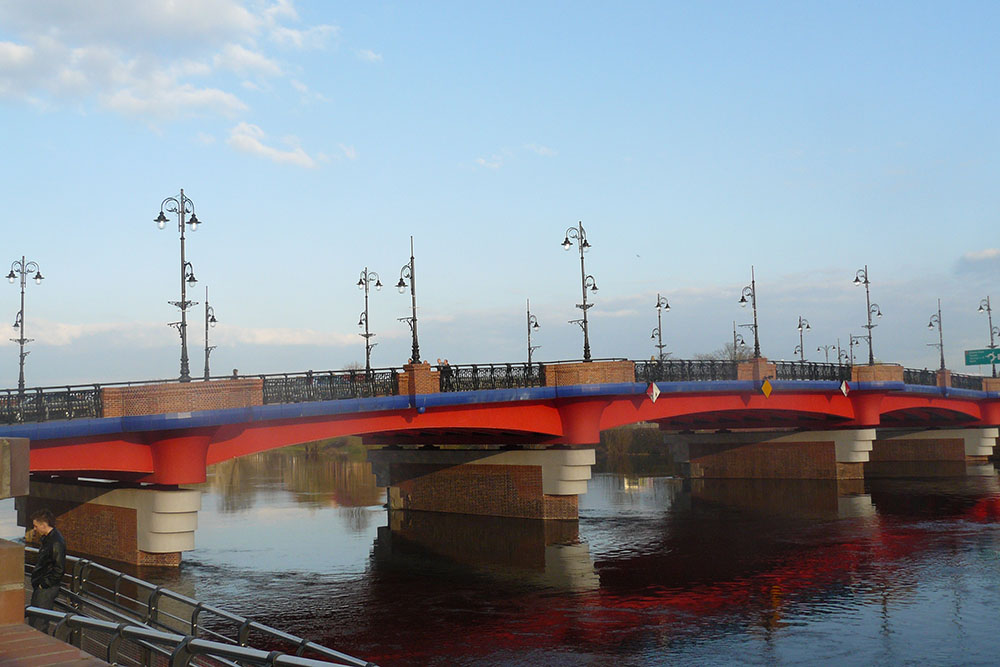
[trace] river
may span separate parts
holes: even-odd
[[[205,486],[195,547],[178,570],[142,569],[140,575],[189,595],[383,665],[774,664],[996,664],[1000,658],[1000,481],[993,467],[966,477],[877,480],[852,485],[821,482],[686,481],[663,475],[596,471],[580,504],[580,522],[539,522],[416,513],[388,515],[367,463],[285,449],[212,466]],[[9,499],[0,504],[0,534],[11,539],[20,536]]]

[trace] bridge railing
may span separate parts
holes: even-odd
[[[713,381],[720,380],[738,380],[738,362],[727,360],[688,360],[667,359],[660,361],[635,361],[635,382]]]
[[[925,369],[917,369],[903,368],[903,380],[905,384],[929,386],[937,386],[937,372]]]
[[[10,424],[41,421],[99,417],[103,415],[103,406],[100,386],[94,385],[84,386],[44,387],[27,389],[22,392],[15,389],[0,390],[0,423]]]
[[[485,389],[501,389],[545,386],[545,369],[542,363],[507,363],[499,364],[438,365],[440,392],[471,391]]]
[[[852,372],[851,366],[838,364],[806,362],[775,361],[776,379],[783,380],[799,380],[818,381],[822,380],[839,381],[850,381]]]
[[[301,373],[260,375],[254,376],[263,379],[263,403],[268,404],[319,401],[394,395],[398,394],[398,370],[394,368],[382,369],[314,372],[310,371]]]
[[[952,373],[950,378],[952,387],[957,388],[983,391],[983,376]]]

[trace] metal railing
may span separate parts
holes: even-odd
[[[837,381],[851,381],[852,366],[838,364],[806,362],[775,361],[776,371],[776,380],[795,380],[818,381],[822,380]]]
[[[727,360],[684,360],[668,359],[660,361],[635,361],[635,382],[711,381],[726,380],[734,380],[738,379],[737,361]]]
[[[439,365],[435,367],[439,374],[439,384],[441,392],[471,391],[485,389],[500,389],[545,386],[545,369],[542,363],[508,363],[504,364]]]
[[[929,386],[937,386],[937,371],[903,368],[903,381],[905,384]]]
[[[251,376],[263,379],[263,404],[320,401],[394,395],[398,394],[398,370],[394,368],[383,369],[336,371],[315,372],[311,371],[289,374],[273,374]]]
[[[162,662],[172,667],[182,667],[192,664],[237,666],[242,665],[255,665],[279,667],[322,667],[355,665],[359,663],[310,659],[284,653],[233,645],[172,633],[155,630],[145,626],[103,620],[68,612],[63,612],[30,606],[25,609],[26,616],[56,623],[52,636],[79,648],[92,641],[104,649],[94,654],[112,664],[148,665]],[[136,651],[122,650],[132,643]]]
[[[80,387],[67,386],[63,387],[44,387],[28,389],[21,392],[15,389],[0,390],[0,423],[10,424],[65,419],[102,417],[103,411],[101,389],[92,385]]]
[[[983,391],[983,376],[952,373],[951,376],[951,386],[957,388]]]
[[[356,667],[372,666],[369,662],[224,610],[87,559],[67,555],[66,567],[59,605],[69,611],[115,624],[140,625],[151,630],[175,634],[183,638],[205,640],[232,647],[266,646],[268,650],[300,656],[309,655],[323,660]],[[144,661],[136,664],[150,664],[149,653],[163,653],[162,647],[142,646]],[[38,552],[37,548],[25,547],[25,565],[27,571]],[[82,647],[96,655],[93,645]],[[221,664],[216,661],[202,664]]]

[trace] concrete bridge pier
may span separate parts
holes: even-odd
[[[30,515],[38,509],[47,508],[55,514],[57,526],[65,538],[69,552],[85,557],[104,559],[141,566],[179,566],[182,552],[194,549],[194,538],[201,501],[201,491],[154,485],[131,485],[59,478],[34,478],[30,480],[29,494],[15,499],[19,525],[29,529],[31,525]]]
[[[969,428],[919,431],[900,429],[878,429],[869,461],[865,463],[865,477],[942,477],[984,474],[994,474],[995,470],[989,459],[993,452],[1000,432],[997,428]]]
[[[440,449],[436,447],[425,447],[418,449],[385,448],[368,452],[377,484],[386,487],[389,511],[408,510],[529,519],[578,519],[578,496],[586,492],[595,458],[595,449],[554,448],[550,449]]]
[[[665,433],[665,442],[675,461],[683,466],[686,475],[693,479],[817,479],[838,480],[863,479],[864,467],[877,432],[872,428],[824,431],[778,432],[756,431],[700,433]]]

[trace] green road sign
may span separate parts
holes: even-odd
[[[990,364],[996,362],[1000,362],[1000,349],[978,349],[974,350],[965,350],[965,366]]]

